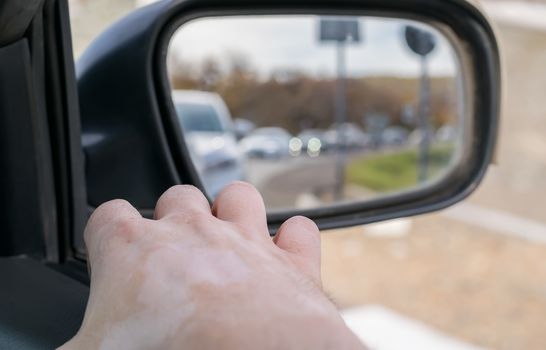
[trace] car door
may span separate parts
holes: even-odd
[[[0,249],[0,348],[32,349],[37,348],[52,348],[61,344],[77,330],[81,321],[89,288],[80,281],[87,277],[59,273],[59,269],[74,270],[68,267],[73,264],[70,252],[70,232],[82,231],[86,214],[85,187],[83,183],[82,156],[79,137],[79,121],[68,17],[68,9],[65,1],[48,0],[10,1],[0,3],[0,161],[2,172],[0,179],[1,214]]]

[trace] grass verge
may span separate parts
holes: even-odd
[[[346,174],[346,181],[378,192],[391,192],[410,188],[418,184],[419,155],[417,150],[401,150],[403,151],[392,152],[359,158],[352,161],[347,165]],[[453,145],[438,145],[431,148],[429,154],[428,175],[429,179],[438,175],[440,171],[446,168],[450,161],[453,151]]]

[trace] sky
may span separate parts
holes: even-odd
[[[311,75],[326,77],[336,77],[336,44],[318,41],[319,16],[286,15],[268,16],[242,16],[201,18],[183,24],[173,36],[168,54],[176,56],[184,62],[198,63],[211,55],[221,62],[227,62],[231,54],[244,55],[259,75],[266,77],[276,70],[299,70]],[[398,76],[420,76],[420,58],[408,48],[403,35],[405,26],[409,24],[425,29],[434,34],[437,40],[436,49],[428,56],[430,73],[435,76],[454,76],[457,72],[457,60],[451,45],[440,33],[430,26],[413,21],[375,17],[352,17],[358,20],[362,42],[346,44],[346,75],[354,77],[381,75]]]

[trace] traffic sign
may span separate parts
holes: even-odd
[[[360,27],[358,19],[348,19],[336,17],[337,18],[322,18],[320,21],[320,42],[338,42],[351,43],[349,42],[357,43],[361,41]]]
[[[415,53],[421,56],[426,56],[431,53],[434,49],[436,45],[436,40],[435,36],[431,33],[415,27],[413,26],[406,26],[405,31],[405,37],[408,47]]]

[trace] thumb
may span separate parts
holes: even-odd
[[[302,216],[296,216],[285,221],[278,230],[273,241],[277,246],[288,253],[301,271],[321,286],[320,267],[321,254],[320,239],[320,233],[318,228],[312,220]]]

